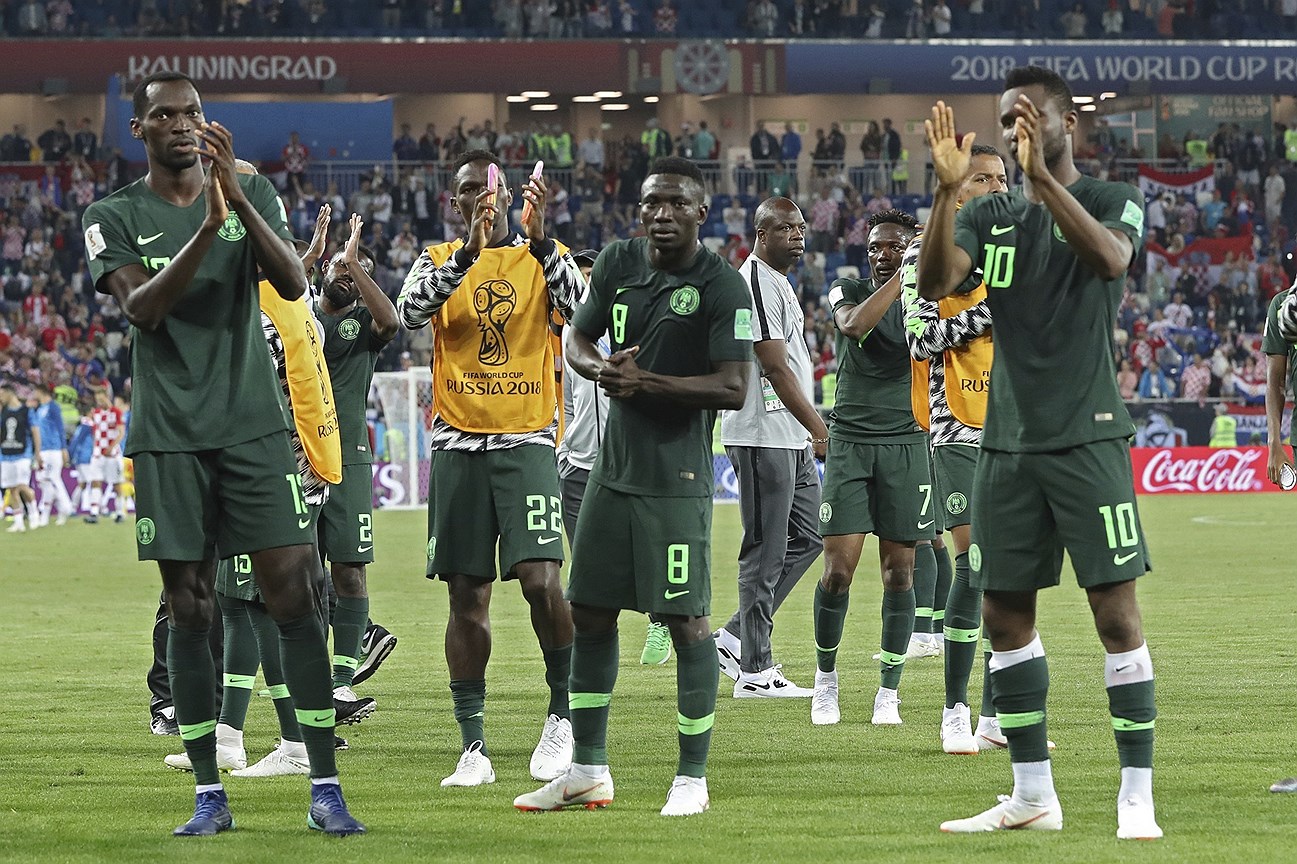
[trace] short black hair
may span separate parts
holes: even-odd
[[[971,148],[971,156],[992,156],[1003,159],[1002,154],[993,146],[985,144],[974,143]]]
[[[490,151],[482,149],[471,149],[464,152],[451,164],[451,175],[453,179],[463,167],[473,162],[484,161],[494,164],[503,172],[504,166],[498,156]]]
[[[1037,85],[1042,86],[1050,99],[1054,101],[1060,113],[1065,113],[1075,110],[1072,90],[1065,80],[1053,70],[1038,66],[1022,66],[1011,69],[1006,76],[1003,91]]]
[[[189,83],[197,91],[197,86],[189,76],[179,72],[168,71],[151,74],[139,82],[134,89],[132,98],[133,106],[133,118],[142,119],[146,111],[148,103],[147,89],[154,83],[162,83],[174,81],[183,81]]]
[[[573,258],[578,264],[585,262],[592,266],[597,258],[599,250],[594,249],[584,249],[571,254]]]
[[[361,256],[368,258],[376,268],[378,264],[378,260],[373,249],[362,243],[358,247],[358,251]]]
[[[871,230],[881,224],[895,224],[911,231],[917,230],[918,223],[914,216],[906,212],[894,208],[880,211],[871,216],[868,222],[868,229]]]
[[[695,162],[684,158],[667,156],[655,159],[649,171],[649,176],[656,175],[676,175],[685,177],[695,181],[704,192],[706,187],[704,175]]]

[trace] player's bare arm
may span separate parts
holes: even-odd
[[[358,214],[352,214],[349,225],[350,235],[344,248],[343,263],[357,287],[362,301],[372,316],[371,331],[379,340],[388,341],[394,338],[400,327],[400,320],[395,306],[366,270],[361,262],[359,248],[363,221]]]
[[[855,305],[841,305],[834,312],[834,323],[843,334],[852,339],[861,340],[879,323],[890,307],[900,296],[901,284],[899,269],[886,283],[863,302]]]
[[[688,407],[727,410],[738,410],[743,406],[752,363],[744,361],[726,361],[713,364],[713,371],[707,375],[683,377],[656,374],[640,368],[635,362],[638,346],[612,354],[595,379],[610,398],[627,398],[642,395],[673,401]]]
[[[232,133],[215,121],[201,123],[196,133],[206,146],[198,152],[210,159],[209,174],[216,176],[228,207],[236,213],[247,231],[259,267],[281,297],[290,300],[300,299],[305,290],[306,283],[304,267],[294,248],[275,233],[245,195],[239,182],[235,162]]]
[[[522,225],[525,236],[534,244],[542,244],[545,240],[544,215],[547,195],[544,177],[539,178],[529,178],[522,188],[522,198],[532,206],[526,211],[528,218]]]
[[[128,321],[141,329],[151,331],[159,326],[190,285],[228,215],[228,209],[214,171],[209,173],[204,181],[206,208],[204,220],[199,230],[166,267],[151,276],[142,264],[132,264],[121,267],[101,277],[98,287],[114,296]]]
[[[974,263],[965,251],[954,243],[954,223],[959,189],[968,171],[975,134],[967,133],[961,142],[957,143],[953,108],[938,100],[924,124],[937,182],[931,213],[927,222],[919,258],[917,287],[919,295],[925,299],[934,300],[947,296],[969,276]]]
[[[1066,186],[1075,179],[1076,169],[1069,159],[1055,170],[1066,173],[1060,178],[1046,164],[1043,149],[1043,131],[1040,111],[1026,94],[1019,94],[1010,114],[1002,118],[1002,124],[1012,119],[1020,166],[1026,177],[1029,197],[1036,197],[1047,206],[1074,253],[1103,279],[1114,279],[1125,273],[1131,262],[1134,247],[1127,236],[1100,223],[1068,192]]]
[[[773,389],[785,406],[806,430],[812,441],[816,457],[822,459],[826,456],[828,431],[823,419],[806,397],[795,374],[789,365],[786,342],[780,338],[754,342],[754,352],[764,375],[770,382]]]
[[[588,380],[597,381],[602,370],[607,364],[607,359],[599,352],[594,339],[575,326],[570,326],[568,330],[565,345],[567,359],[577,373]]]
[[[1285,382],[1288,376],[1288,367],[1287,356],[1283,354],[1272,354],[1267,356],[1267,383],[1265,397],[1267,428],[1268,454],[1267,475],[1271,483],[1279,485],[1282,465],[1287,464],[1292,467],[1292,460],[1282,442],[1282,419],[1285,403]]]

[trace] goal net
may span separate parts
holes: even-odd
[[[429,458],[428,441],[432,418],[432,382],[430,369],[423,367],[396,372],[374,373],[371,392],[376,396],[378,412],[374,422],[376,450],[374,485],[377,506],[389,508],[413,508],[426,506],[429,472]]]

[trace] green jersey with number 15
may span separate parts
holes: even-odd
[[[1113,279],[1103,279],[1076,255],[1046,205],[1031,203],[1019,189],[1007,194],[980,196],[961,208],[955,217],[954,240],[982,270],[988,291],[987,303],[994,319],[995,360],[991,373],[988,410],[981,445],[985,449],[1012,452],[1042,452],[1060,450],[1089,442],[1129,437],[1135,431],[1116,385],[1113,338],[1115,318],[1125,283],[1125,272]],[[1085,210],[1106,227],[1128,236],[1136,255],[1143,244],[1144,212],[1140,190],[1126,183],[1107,182],[1083,176],[1067,188]]]

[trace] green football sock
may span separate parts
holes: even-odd
[[[945,639],[944,676],[946,707],[952,708],[959,703],[968,704],[968,683],[979,645],[981,591],[971,587],[968,580],[969,572],[968,556],[965,552],[956,558],[954,580],[949,591],[949,600],[945,611],[948,615],[943,628]]]
[[[841,642],[849,601],[849,593],[845,591],[839,594],[833,594],[824,589],[823,584],[817,583],[814,595],[813,618],[818,670],[824,672],[830,672],[835,669],[837,652]]]
[[[1121,767],[1151,768],[1153,764],[1154,734],[1156,711],[1154,696],[1154,682],[1150,680],[1142,682],[1107,687],[1112,722]]]
[[[949,595],[953,581],[953,569],[948,547],[944,546],[938,548],[933,546],[936,562],[936,581],[934,595],[932,633],[937,634],[944,633],[944,626]]]
[[[882,604],[882,623],[880,661],[880,687],[897,689],[901,679],[915,615],[915,595],[912,588],[898,593],[884,590]]]
[[[933,616],[935,592],[937,577],[937,565],[935,551],[930,543],[920,543],[915,546],[913,570],[913,591],[915,602],[912,625],[912,633],[929,634],[933,632]]]
[[[989,638],[983,637],[981,643],[983,654],[983,687],[981,705],[979,709],[979,717],[996,718],[993,691],[993,682],[989,667],[992,651]]]
[[[573,762],[585,765],[608,765],[606,742],[611,697],[617,676],[619,643],[618,632],[615,628],[606,634],[588,635],[577,632],[575,636],[571,654],[571,664],[569,702],[574,744]],[[712,664],[718,667],[712,647]]]
[[[1043,655],[992,672],[996,711],[1000,722],[1000,727],[1008,742],[1011,762],[1043,762],[1049,759],[1046,725],[1046,705],[1049,681],[1047,662]]]
[[[543,651],[546,682],[550,690],[548,713],[565,719],[570,718],[569,693],[569,685],[572,651],[572,644],[553,649]]]
[[[216,761],[215,727],[218,722],[215,704],[215,670],[210,648],[208,630],[187,630],[169,624],[167,651],[168,672],[176,719],[186,752],[193,766],[196,785],[220,784]]]
[[[679,757],[677,775],[692,777],[704,777],[714,721],[719,677],[719,665],[716,659],[715,643],[709,636],[697,642],[677,648],[677,682]]]
[[[259,663],[256,639],[251,621],[245,609],[247,604],[243,600],[217,594],[222,617],[224,636],[224,648],[223,699],[218,722],[239,730],[243,730]]]
[[[280,652],[279,629],[260,603],[250,603],[245,606],[256,637],[264,680],[270,692],[280,726],[280,737],[286,741],[299,743],[303,741],[301,729],[297,721],[294,705],[284,680]]]
[[[368,597],[359,598],[339,596],[333,618],[334,653],[332,658],[333,666],[333,686],[351,685],[359,660],[361,644],[368,619],[370,603]]]
[[[454,709],[454,716],[461,733],[462,748],[466,751],[474,742],[481,742],[481,753],[488,756],[484,735],[484,710],[486,694],[485,679],[451,679],[450,684]]]
[[[334,777],[337,773],[335,750],[335,721],[328,653],[325,631],[318,615],[313,612],[298,618],[279,622],[281,659],[286,684],[293,697],[296,716],[302,732],[310,764],[310,777],[315,778]]]

